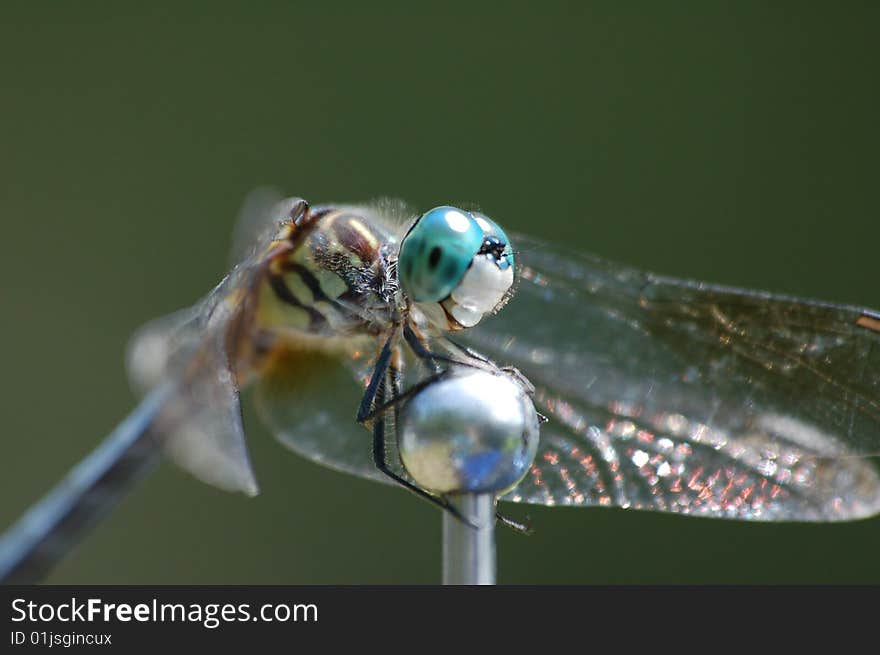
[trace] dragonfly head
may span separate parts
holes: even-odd
[[[480,321],[485,314],[494,312],[503,305],[512,287],[514,278],[514,256],[509,239],[497,224],[482,213],[465,211],[451,206],[442,206],[430,210],[417,219],[401,243],[398,264],[399,279],[405,293],[412,302],[422,305],[439,305],[444,311],[426,313],[430,316],[449,316],[462,327],[471,327]]]

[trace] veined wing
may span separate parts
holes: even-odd
[[[257,300],[257,286],[261,282],[265,267],[273,255],[272,244],[280,220],[297,221],[304,215],[306,204],[298,199],[290,199],[271,208],[269,217],[258,217],[251,222],[266,225],[246,257],[202,300],[193,307],[153,321],[141,328],[132,338],[127,359],[129,374],[135,388],[143,394],[162,382],[173,384],[175,391],[161,409],[155,420],[155,432],[160,435],[164,450],[172,460],[201,480],[227,490],[256,494],[257,486],[246,449],[239,397],[239,380],[246,374],[247,356],[240,348],[253,348],[253,335],[244,333],[252,327]]]
[[[880,453],[880,315],[870,310],[658,276],[568,251],[525,237],[515,237],[521,268],[517,292],[501,314],[466,334],[467,343],[501,363],[517,366],[536,386],[536,404],[552,420],[543,427],[538,458],[529,476],[504,499],[519,502],[552,505],[607,505],[752,520],[845,520],[880,512],[880,478],[869,457]]]
[[[277,189],[267,186],[262,186],[254,189],[246,196],[239,210],[234,229],[229,264],[234,267],[252,256],[260,246],[265,246],[277,232],[281,222],[287,219],[292,205],[301,202],[299,198],[285,198]]]
[[[51,492],[29,509],[0,539],[0,579],[6,582],[31,583],[39,580],[100,518],[109,512],[140,477],[149,471],[160,446],[180,464],[203,479],[226,488],[256,493],[256,486],[244,443],[236,378],[243,339],[255,306],[253,289],[273,251],[271,234],[206,297],[194,307],[148,324],[135,335],[129,347],[128,365],[133,384],[146,398],[91,454],[81,461]],[[290,205],[290,221],[305,217],[305,203]]]
[[[377,470],[372,459],[371,433],[355,421],[355,415],[372,369],[375,344],[366,344],[365,350],[348,349],[345,354],[307,350],[282,352],[270,362],[261,373],[255,392],[255,404],[258,414],[276,438],[285,446],[300,455],[317,463],[342,472],[384,482],[389,480]]]
[[[170,459],[202,481],[230,491],[240,491],[253,496],[258,490],[246,447],[242,422],[238,386],[227,356],[221,328],[205,326],[207,318],[198,306],[150,322],[134,335],[129,351],[128,369],[134,387],[145,393],[164,378],[174,388],[153,419],[154,431]]]

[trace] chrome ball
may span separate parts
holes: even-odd
[[[465,369],[455,372],[422,389],[407,401],[399,411],[398,444],[401,459],[407,471],[418,484],[431,491],[439,493],[502,493],[512,488],[525,476],[535,457],[539,434],[539,422],[532,400],[520,384],[511,376],[502,372],[495,373],[478,369]]]

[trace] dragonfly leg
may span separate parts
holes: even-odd
[[[415,334],[409,324],[406,324],[403,329],[403,336],[415,355],[420,359],[429,363],[435,373],[440,370],[437,363],[440,362],[457,365],[474,367],[473,363],[457,359],[448,355],[439,354],[429,350],[421,338]]]
[[[447,342],[470,358],[487,365],[507,373],[516,378],[522,384],[529,394],[535,393],[534,386],[528,378],[518,369],[512,366],[500,366],[488,357],[446,336]],[[546,417],[540,414],[538,415],[542,422],[547,422]]]
[[[402,391],[401,358],[395,351],[393,347],[394,331],[385,343],[378,358],[369,383],[360,404],[356,419],[361,424],[366,423],[392,408],[398,408],[401,403],[416,393],[445,375],[447,371],[439,370],[429,377],[404,392]],[[393,377],[394,392],[391,399],[385,401],[378,392],[380,384],[390,370]],[[376,403],[377,398],[383,402]]]
[[[527,517],[526,522],[520,522],[510,518],[501,513],[496,511],[496,519],[504,526],[518,533],[526,535],[532,535],[533,532],[531,520]]]
[[[404,392],[399,389],[395,389],[391,399],[380,403],[376,403],[378,385],[389,367],[397,371],[396,376],[400,378],[399,364],[392,364],[392,358],[394,354],[393,341],[396,334],[396,329],[385,343],[374,368],[369,385],[362,399],[357,416],[357,421],[364,424],[392,408],[396,408],[405,400],[442,377],[447,373],[436,364],[440,362],[466,366],[474,366],[467,362],[458,360],[452,357],[431,352],[408,324],[403,327],[403,336],[416,356],[430,364],[433,370],[433,374]]]
[[[457,341],[452,339],[447,336],[446,341],[467,356],[478,361],[496,366],[495,362],[494,362],[486,356],[476,351],[469,347],[462,344]]]
[[[434,373],[438,373],[440,370],[438,363],[438,356],[431,352],[415,334],[409,324],[406,324],[403,331],[404,338],[416,356],[430,366]]]
[[[366,422],[371,414],[380,386],[384,387],[384,382],[393,351],[391,350],[396,336],[397,330],[395,327],[391,332],[380,353],[372,373],[370,381],[364,394],[361,401],[356,418],[357,422],[362,424]]]
[[[392,397],[384,402],[374,405],[372,409],[363,416],[363,422],[369,421],[391,409],[395,409],[395,426],[397,423],[397,411],[403,402],[419,392],[437,381],[442,379],[448,375],[448,370],[442,370],[434,374],[415,384],[405,391],[396,389]],[[391,368],[392,375],[396,375],[399,381],[400,375],[399,370]]]
[[[373,448],[372,452],[374,464],[379,471],[412,493],[442,509],[449,512],[459,520],[472,528],[478,528],[465,517],[444,496],[436,496],[406,479],[388,467],[385,437],[386,416],[382,415],[373,424]],[[383,374],[378,391],[378,397],[384,401],[386,393],[385,377]]]

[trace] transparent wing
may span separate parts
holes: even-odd
[[[266,243],[277,231],[280,222],[285,219],[292,203],[301,202],[298,198],[286,199],[277,189],[267,186],[254,188],[245,198],[237,216],[230,254],[230,265],[234,266],[250,257],[259,246]]]
[[[238,389],[224,350],[220,328],[209,325],[212,311],[226,294],[228,283],[222,283],[209,296],[191,308],[151,321],[136,332],[130,343],[127,361],[131,385],[143,395],[163,381],[170,381],[176,389],[159,412],[156,425],[165,453],[176,463],[199,479],[224,489],[242,491],[251,495],[258,492],[245,444],[240,409]]]
[[[388,478],[377,470],[372,460],[372,434],[355,421],[355,415],[372,369],[372,361],[365,361],[359,356],[353,359],[350,354],[340,357],[313,351],[291,351],[279,355],[262,373],[255,392],[255,403],[258,414],[281,443],[303,457],[336,470],[381,482],[388,482]],[[395,451],[390,451],[388,460],[393,464],[399,461]]]
[[[165,451],[173,461],[203,481],[227,490],[240,491],[252,495],[258,493],[245,442],[241,414],[238,384],[239,370],[245,368],[246,354],[240,351],[240,345],[251,346],[254,340],[244,333],[252,324],[251,317],[256,308],[256,286],[272,253],[270,245],[275,231],[267,228],[252,245],[250,255],[237,265],[207,296],[192,307],[150,322],[135,333],[128,348],[127,366],[132,384],[142,395],[163,382],[174,384],[175,391],[161,409],[156,420],[156,430]],[[305,205],[296,198],[282,203],[289,221],[303,212]],[[280,217],[276,211],[272,220]]]
[[[754,520],[843,520],[880,512],[880,479],[869,457],[880,452],[880,315],[869,310],[681,280],[650,274],[545,244],[529,237],[516,237],[521,267],[518,290],[502,312],[466,334],[467,343],[500,363],[516,366],[536,385],[536,402],[551,421],[542,428],[542,444],[532,473],[505,499],[535,504],[606,505]]]

